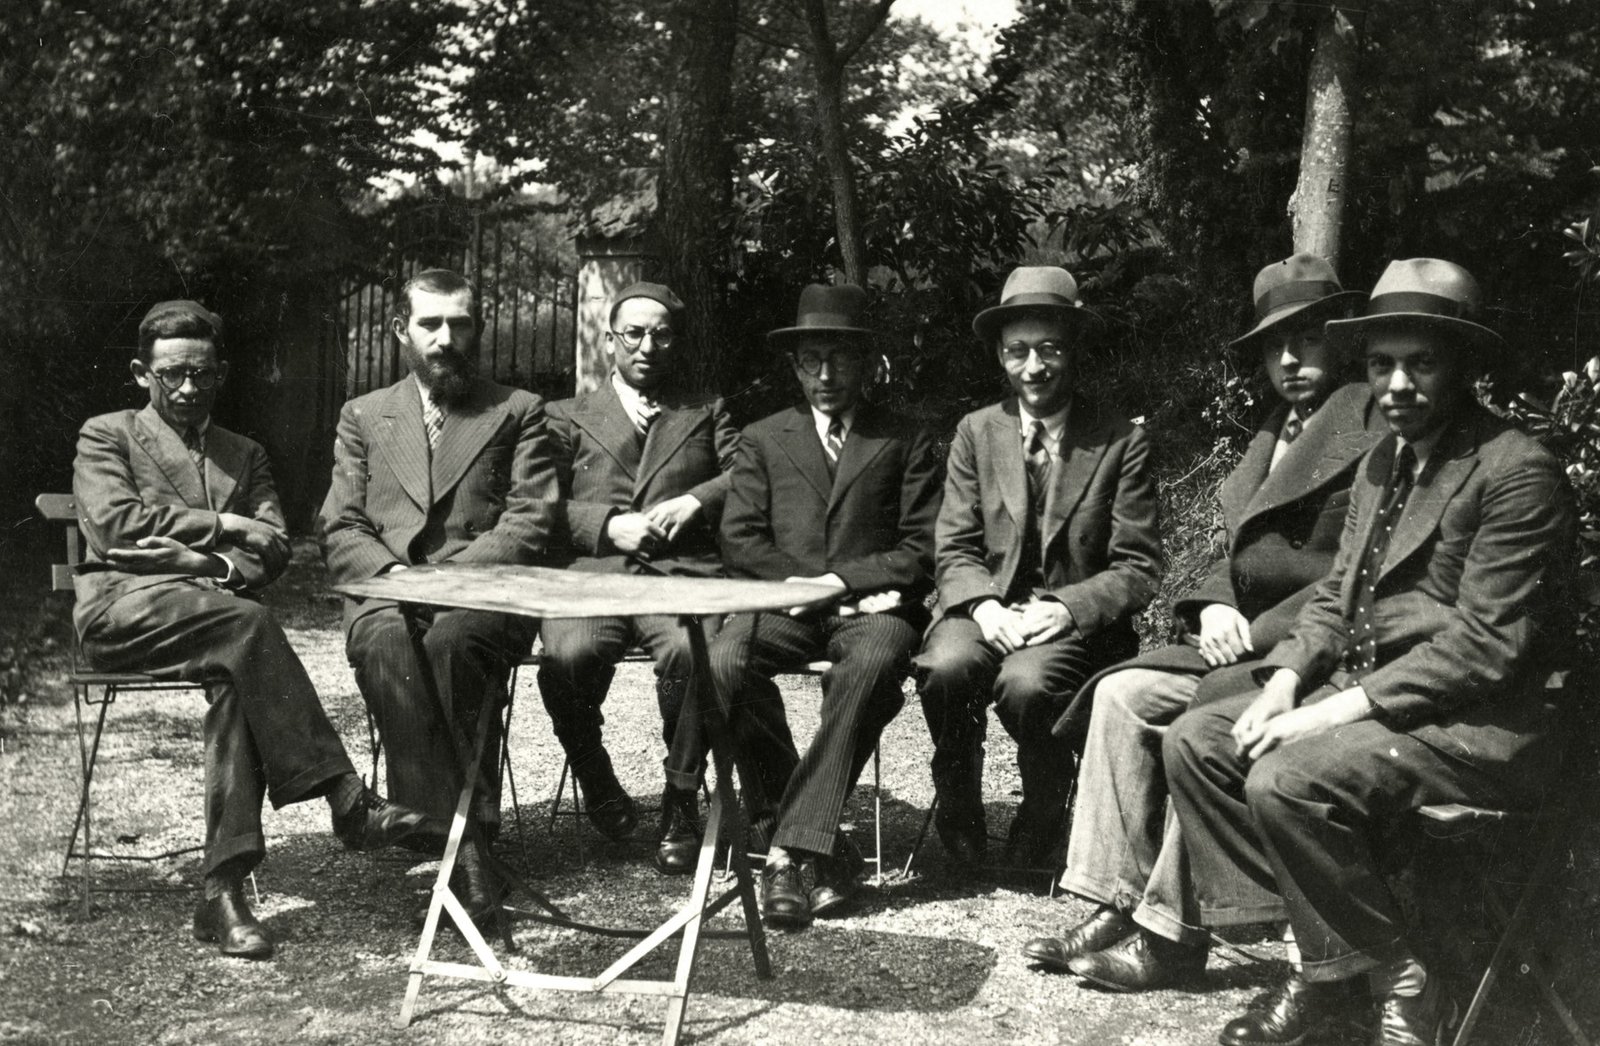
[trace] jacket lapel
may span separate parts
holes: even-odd
[[[661,412],[650,426],[645,440],[635,485],[636,493],[644,490],[662,467],[669,461],[709,412],[704,407],[663,404]]]
[[[205,441],[207,467],[205,479],[211,505],[220,512],[230,502],[246,466],[246,445],[241,438],[213,424],[208,431]],[[257,506],[247,507],[245,515],[253,515]]]
[[[877,412],[864,405],[857,410],[855,422],[845,440],[832,482],[829,500],[830,514],[848,489],[867,467],[888,446],[889,440],[883,432]]]
[[[1098,417],[1090,417],[1087,403],[1075,397],[1060,447],[1060,458],[1045,508],[1046,523],[1043,529],[1042,546],[1047,554],[1056,536],[1086,494],[1108,446],[1108,441],[1100,438],[1101,428]]]
[[[640,450],[637,430],[627,415],[608,378],[597,388],[583,395],[578,408],[571,414],[572,422],[582,428],[617,464],[637,489],[640,464]]]
[[[1361,457],[1371,444],[1378,431],[1388,431],[1368,395],[1351,408],[1320,418],[1290,446],[1276,468],[1267,474],[1242,514],[1239,523],[1309,495]],[[1375,422],[1380,426],[1376,431],[1368,428]],[[1238,535],[1240,529],[1236,527],[1231,532]],[[1277,442],[1274,431],[1272,445]]]
[[[1411,494],[1392,535],[1379,576],[1380,580],[1418,549],[1436,529],[1445,510],[1478,464],[1476,432],[1467,424],[1460,424],[1440,441]]]
[[[1282,467],[1269,473],[1272,455],[1289,408],[1287,404],[1281,404],[1270,415],[1252,439],[1238,465],[1223,482],[1219,498],[1225,524],[1230,535],[1238,535],[1246,518],[1263,487],[1271,481],[1271,477],[1283,473]]]
[[[432,456],[431,479],[433,500],[437,501],[459,481],[488,442],[503,424],[507,415],[503,406],[489,402],[486,383],[479,382],[467,404],[449,408],[442,436]]]
[[[992,416],[987,431],[987,462],[994,475],[1006,510],[1019,530],[1026,525],[1029,518],[1028,483],[1024,461],[1017,402],[1013,399],[1004,403],[1000,411]]]
[[[824,503],[829,502],[832,486],[820,441],[813,425],[813,417],[809,406],[801,406],[794,409],[784,429],[784,436],[779,445],[798,471],[815,490]]]
[[[177,493],[189,507],[203,509],[208,507],[206,492],[202,485],[200,474],[189,454],[181,436],[162,420],[153,407],[147,406],[136,415],[136,437],[164,473]]]
[[[417,505],[426,510],[430,504],[429,448],[423,423],[420,391],[414,379],[408,376],[390,388],[380,409],[384,453],[391,462],[402,487]]]

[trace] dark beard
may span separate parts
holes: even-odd
[[[466,400],[477,381],[478,372],[477,361],[474,356],[454,353],[432,362],[425,361],[407,345],[403,345],[403,354],[409,368],[429,390],[433,400],[442,406],[456,405]]]

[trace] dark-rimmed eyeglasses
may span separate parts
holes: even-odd
[[[865,359],[864,352],[852,349],[834,350],[827,352],[807,349],[792,353],[791,357],[796,367],[809,376],[818,376],[825,362],[832,370],[852,371],[861,368]]]
[[[151,371],[165,390],[175,392],[182,388],[185,382],[192,382],[195,388],[204,391],[214,389],[220,380],[220,371],[215,368],[167,367]]]
[[[1068,346],[1063,343],[1052,341],[1046,341],[1035,344],[1021,341],[1013,341],[1002,346],[1001,353],[1006,361],[1018,363],[1026,361],[1030,354],[1036,352],[1045,363],[1059,363],[1064,359],[1069,350]]]
[[[611,330],[612,334],[617,337],[628,350],[633,351],[640,347],[645,337],[649,336],[654,346],[661,348],[670,347],[676,335],[670,327],[647,328],[639,326],[627,326],[620,330]]]

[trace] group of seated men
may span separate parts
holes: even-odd
[[[637,282],[610,302],[604,343],[612,370],[599,387],[553,405],[477,374],[474,287],[456,273],[429,269],[406,282],[392,327],[410,376],[345,404],[319,531],[334,584],[432,563],[550,564],[580,571],[803,581],[837,591],[826,606],[708,621],[710,671],[723,694],[752,836],[766,852],[760,899],[767,923],[793,929],[848,910],[864,861],[838,823],[847,797],[913,678],[931,736],[938,837],[955,863],[982,862],[988,844],[981,776],[988,703],[1015,742],[1023,796],[1004,846],[1011,863],[1061,866],[1063,888],[1099,906],[1082,926],[1027,942],[1028,961],[1122,991],[1171,986],[1203,968],[1213,927],[1275,922],[1290,956],[1291,976],[1221,1032],[1227,1046],[1296,1042],[1347,1004],[1347,982],[1364,974],[1381,1006],[1374,1042],[1433,1043],[1449,1007],[1413,949],[1383,873],[1383,829],[1423,803],[1533,803],[1549,779],[1552,709],[1535,679],[1558,623],[1574,525],[1560,468],[1549,454],[1475,404],[1474,378],[1504,343],[1480,322],[1480,289],[1461,267],[1434,258],[1392,262],[1369,296],[1344,291],[1328,263],[1304,253],[1263,268],[1253,288],[1257,323],[1231,346],[1238,364],[1260,361],[1278,400],[1220,493],[1227,548],[1198,589],[1175,602],[1173,645],[1139,655],[1132,619],[1156,594],[1163,565],[1147,434],[1074,390],[1086,316],[1073,277],[1058,267],[1019,267],[972,327],[1014,394],[962,418],[944,458],[927,428],[873,401],[878,346],[859,287],[810,285],[801,292],[795,323],[766,336],[796,376],[804,401],[736,432],[721,399],[688,393],[674,379],[684,304],[664,285]],[[635,645],[652,656],[666,752],[657,865],[665,874],[691,871],[701,843],[696,793],[707,757],[684,632],[671,617],[547,620],[445,607],[408,615],[379,599],[345,601],[347,656],[385,744],[391,802],[362,786],[281,629],[250,595],[284,569],[289,545],[262,448],[208,420],[225,373],[221,319],[194,302],[163,302],[144,317],[133,371],[150,407],[92,418],[82,429],[73,487],[91,549],[75,619],[89,661],[206,684],[206,884],[194,931],[229,955],[266,957],[273,944],[244,901],[239,881],[264,855],[259,807],[326,795],[346,845],[436,848],[466,778],[451,736],[472,728],[542,631],[539,690],[598,831],[626,838],[639,818],[604,749],[602,706],[617,662]],[[453,887],[474,917],[500,904],[475,842],[498,831],[497,740],[492,737]],[[794,744],[774,675],[825,659],[819,727],[803,753]]]

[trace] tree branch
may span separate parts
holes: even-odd
[[[847,64],[884,23],[895,0],[875,0],[873,5],[848,39],[839,49],[838,56],[841,64]]]
[[[750,39],[787,52],[811,53],[804,42],[785,38],[770,27],[747,19],[741,19],[738,25],[738,31]]]

